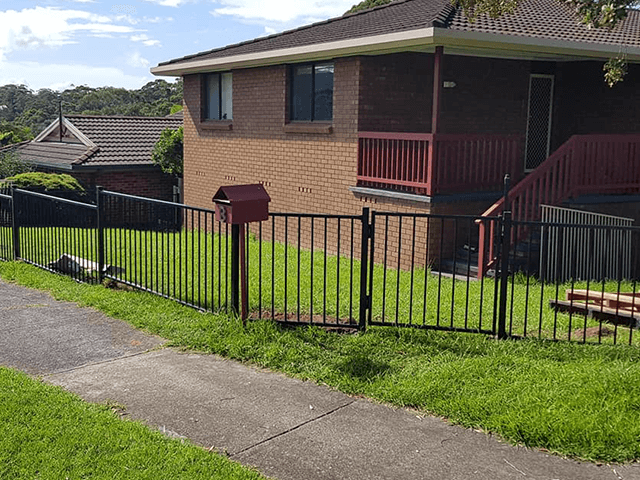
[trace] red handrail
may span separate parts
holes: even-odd
[[[514,219],[522,221],[534,221],[540,218],[539,205],[544,204],[557,205],[570,198],[584,194],[621,193],[640,193],[640,134],[617,134],[615,135],[574,135],[523,180],[510,190],[507,197]],[[487,235],[485,223],[479,223],[480,232],[479,261],[479,276],[483,276],[495,261],[494,242],[489,241],[487,256],[485,249],[485,240]],[[484,217],[499,215],[505,207],[503,197],[483,213]]]

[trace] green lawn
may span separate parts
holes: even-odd
[[[80,284],[66,277],[51,274],[25,264],[10,262],[0,264],[0,276],[5,280],[49,291],[57,298],[91,306],[144,330],[167,338],[173,346],[221,355],[327,385],[353,395],[362,395],[398,406],[406,406],[444,417],[454,423],[495,433],[512,442],[592,461],[617,462],[640,460],[640,350],[636,347],[553,342],[536,340],[496,341],[489,336],[408,329],[371,327],[365,334],[338,334],[315,327],[286,328],[269,321],[248,322],[246,329],[238,320],[223,315],[205,314],[150,294],[108,289],[94,285]]]
[[[259,241],[251,234],[248,244],[250,310],[253,317],[271,317],[306,322],[313,313],[315,320],[331,322],[338,316],[342,322],[358,324],[360,291],[360,260],[348,256],[325,255],[321,250],[310,251],[277,242]],[[107,229],[105,233],[105,262],[125,268],[118,278],[190,304],[214,311],[224,307],[230,299],[228,287],[230,247],[227,236],[187,230],[171,233]],[[494,317],[495,285],[493,279],[477,282],[453,281],[449,278],[435,276],[423,268],[399,271],[376,264],[373,277],[372,321],[378,322],[462,328],[491,331]],[[584,282],[561,285],[545,284],[516,275],[509,286],[507,329],[514,335],[540,338],[584,340],[590,343],[622,343],[640,345],[640,336],[633,330],[623,326],[614,327],[603,324],[605,335],[599,335],[600,322],[580,315],[557,313],[549,307],[549,300],[556,298],[564,299],[565,290],[575,288],[617,291],[618,283],[597,284]],[[44,265],[65,252],[96,261],[95,231],[60,228],[21,228],[22,257]],[[620,291],[638,291],[638,286],[623,282]]]
[[[264,478],[255,471],[240,465],[216,453],[211,453],[186,441],[170,439],[138,422],[121,420],[118,416],[119,406],[89,404],[58,387],[50,386],[19,372],[0,367],[0,479],[78,479],[82,478],[103,479],[212,479],[255,479]]]

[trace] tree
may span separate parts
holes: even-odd
[[[155,145],[152,155],[152,159],[155,164],[160,166],[163,172],[179,176],[183,174],[183,128],[181,125],[177,130],[169,129],[163,130],[158,141]]]
[[[4,121],[0,121],[0,147],[25,141],[33,138],[31,131],[28,127],[17,125]]]
[[[33,171],[33,167],[29,164],[20,159],[20,158],[16,152],[12,150],[7,150],[9,151],[0,152],[0,179],[2,179],[16,175]]]
[[[640,6],[640,0],[559,0],[573,7],[581,18],[583,23],[590,27],[612,29],[627,16],[628,9]],[[514,12],[517,7],[523,0],[451,0],[462,7],[466,16],[472,21],[480,15],[486,14],[493,18],[506,14]],[[605,80],[610,87],[623,80],[627,70],[626,58],[621,54],[606,62],[603,67]],[[392,0],[364,0],[358,4],[353,6],[347,13],[351,13],[388,3]]]

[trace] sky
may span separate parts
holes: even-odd
[[[342,14],[358,0],[114,0],[0,0],[0,84],[23,84],[35,91],[42,88],[63,90],[72,86],[86,85],[92,87],[111,86],[136,89],[158,78],[172,79],[168,77],[154,77],[149,69],[161,62],[191,54],[275,33]]]

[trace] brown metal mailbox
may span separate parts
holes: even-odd
[[[257,222],[267,220],[269,215],[268,204],[271,200],[270,197],[262,185],[258,184],[245,185],[221,186],[213,198],[215,205],[215,210],[216,220],[225,223],[237,225],[252,222]]]

